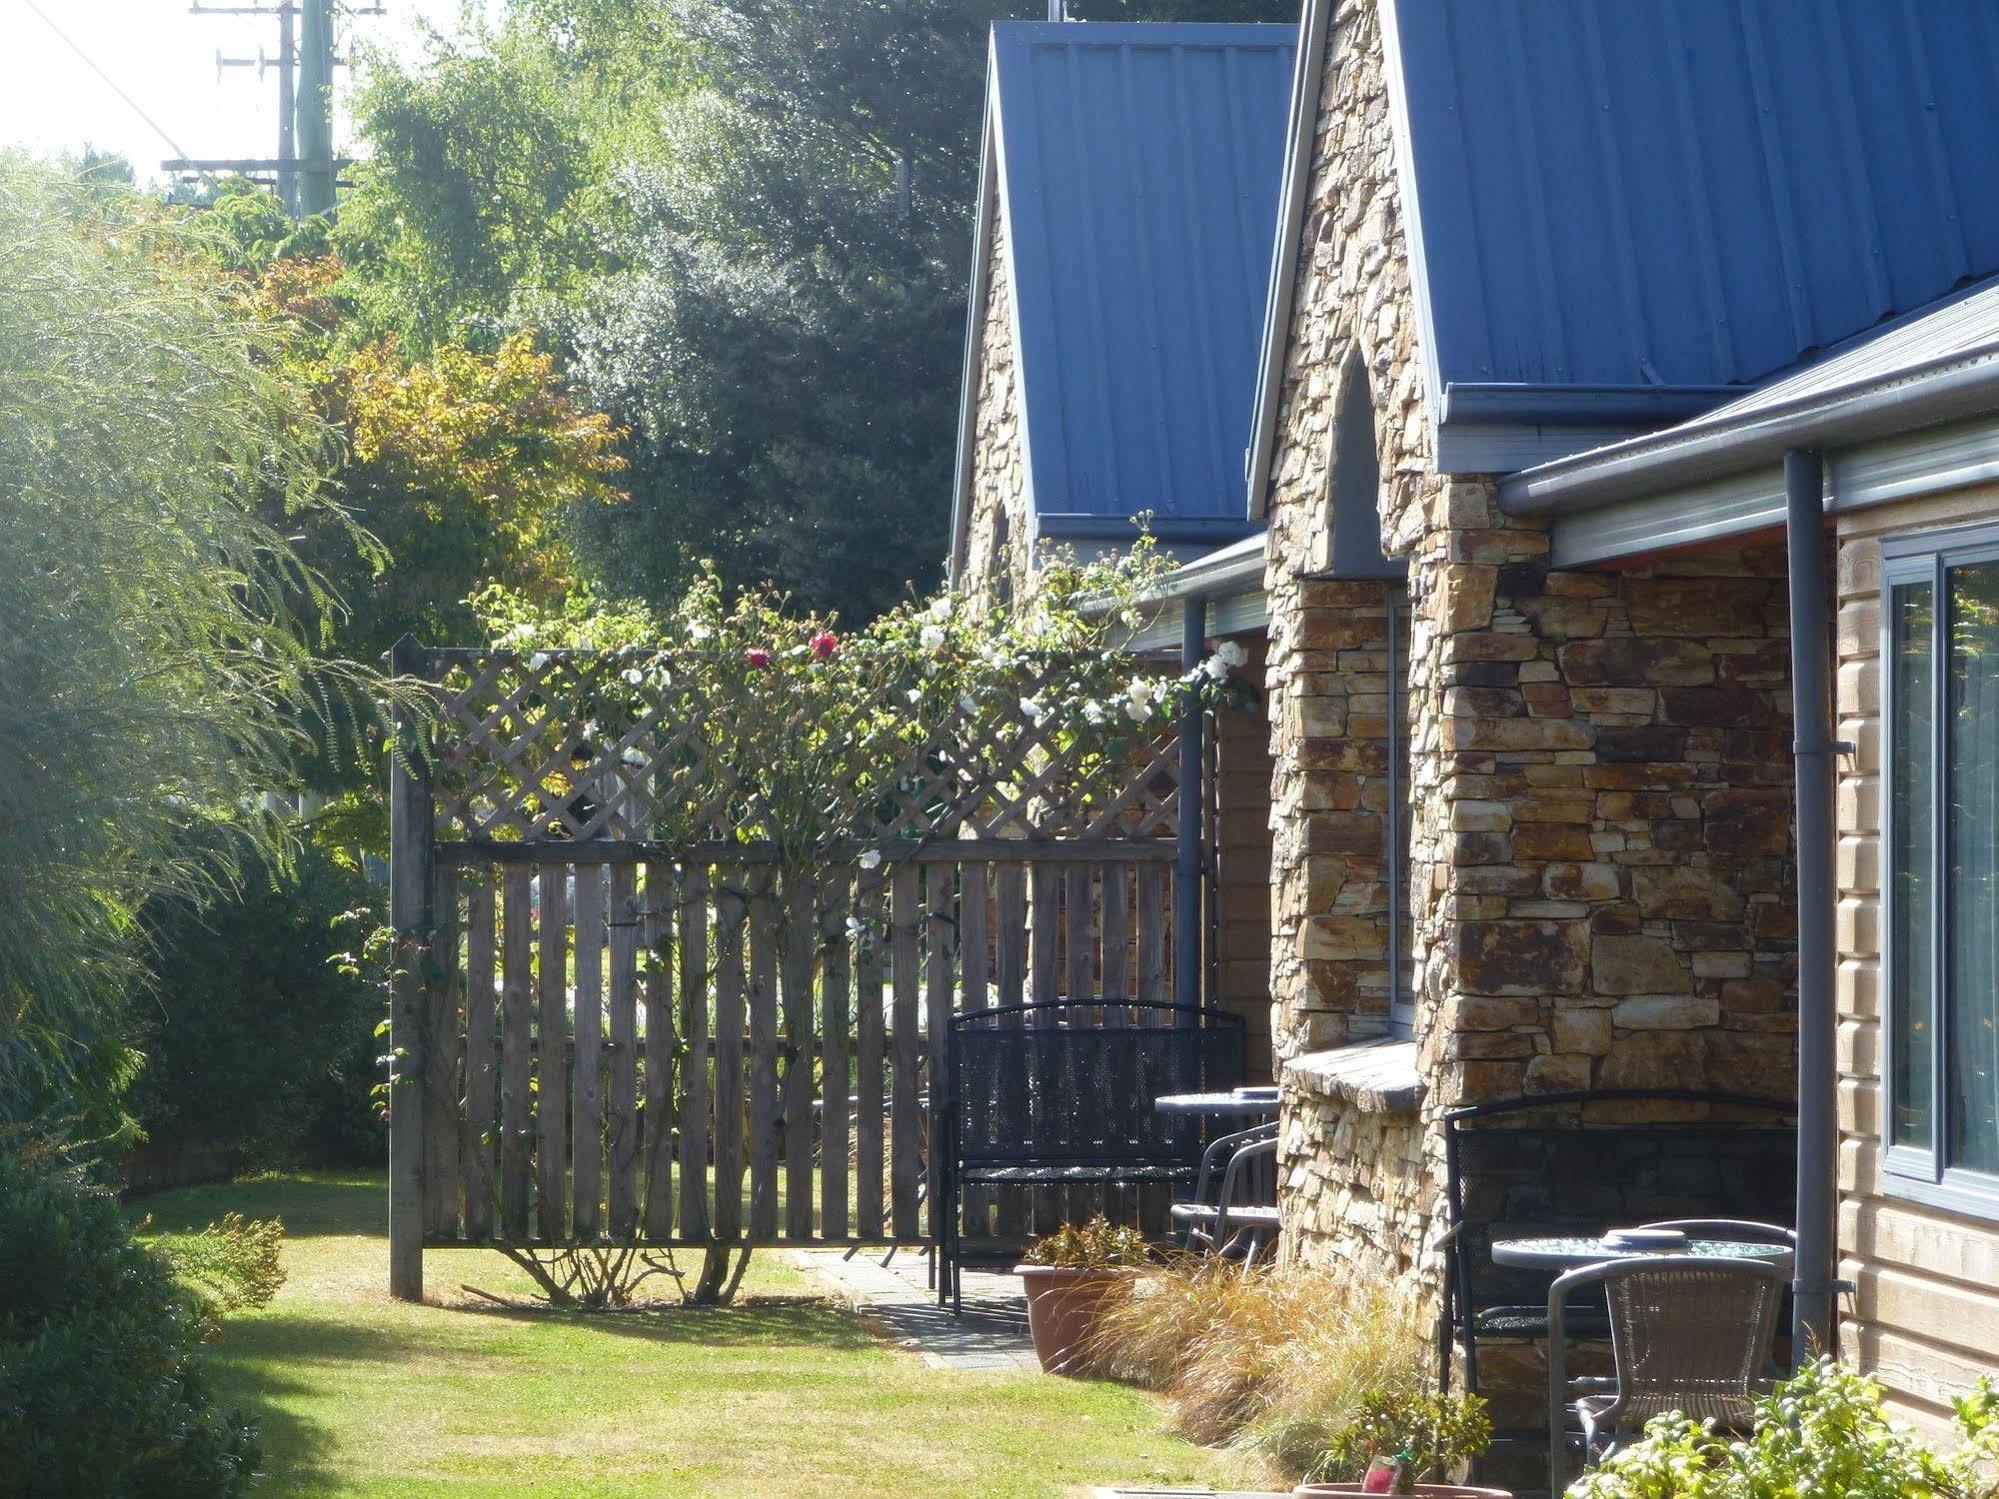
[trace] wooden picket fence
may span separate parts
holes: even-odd
[[[816,802],[808,857],[740,744],[706,728],[721,709],[654,682],[628,654],[426,652],[405,641],[397,670],[436,683],[434,742],[395,770],[393,891],[399,950],[392,1019],[391,1291],[420,1295],[423,1246],[919,1244],[941,1235],[941,1200],[924,1189],[943,1131],[946,1022],[958,1010],[1078,995],[1170,998],[1175,833],[1180,803],[1176,740],[1158,727],[1091,740],[1092,775],[1067,775],[1051,725],[1018,705],[1061,698],[1069,665],[1050,664],[981,711],[929,723],[877,723],[851,774]],[[1018,1237],[1097,1204],[1047,1189],[973,1196],[964,1232]]]

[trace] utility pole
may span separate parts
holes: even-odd
[[[304,217],[332,211],[335,199],[335,169],[332,138],[333,0],[304,0],[298,94],[296,139],[301,161],[300,171],[299,210]]]
[[[277,73],[279,114],[277,152],[274,158],[172,159],[162,164],[169,170],[183,172],[235,171],[272,185],[288,212],[298,218],[332,211],[340,162],[333,157],[332,69],[344,61],[335,52],[335,0],[274,0],[261,4],[208,4],[192,0],[190,14],[271,17],[278,22],[278,46],[274,58],[260,51],[256,59],[217,56],[218,79],[226,68],[256,67],[260,78],[273,69]],[[381,3],[349,8],[350,15],[381,15]]]

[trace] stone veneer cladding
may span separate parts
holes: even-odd
[[[978,392],[973,417],[973,451],[965,552],[958,586],[976,605],[1025,590],[1029,565],[1026,460],[1003,220],[995,211],[987,254],[987,295],[975,371]]]
[[[1385,546],[1410,558],[1411,890],[1418,1069],[1428,1091],[1420,1106],[1388,1110],[1321,1084],[1316,1067],[1292,1069],[1280,1161],[1286,1253],[1364,1276],[1394,1275],[1425,1310],[1436,1294],[1435,1207],[1442,1189],[1440,1111],[1462,1102],[1600,1087],[1789,1088],[1794,1042],[1788,695],[1782,554],[1763,547],[1693,555],[1623,572],[1551,571],[1545,530],[1501,513],[1490,483],[1434,474],[1375,4],[1350,0],[1332,18],[1269,486],[1273,841],[1272,1022],[1280,1057],[1296,1059],[1381,1030],[1387,1012],[1383,817],[1386,724],[1382,587],[1324,579],[1335,410],[1350,358],[1362,360],[1372,388]]]

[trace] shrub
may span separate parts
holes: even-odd
[[[126,1106],[156,1142],[191,1136],[239,1151],[256,1164],[290,1164],[329,1138],[351,1140],[348,1152],[380,1140],[382,1132],[368,1123],[372,1030],[381,1010],[379,993],[341,955],[357,943],[354,914],[373,896],[363,879],[308,844],[287,873],[255,865],[238,892],[197,910],[182,902],[156,902],[143,915],[154,957],[153,981],[135,1001],[132,1045],[145,1059]]]
[[[162,1259],[134,1241],[114,1198],[46,1148],[0,1152],[0,1467],[8,1494],[25,1499],[226,1499],[246,1492],[258,1455],[251,1432],[213,1406],[198,1349],[211,1324]]]
[[[1134,1227],[1113,1224],[1101,1213],[1080,1225],[1068,1224],[1029,1245],[1023,1256],[1024,1262],[1031,1265],[1067,1268],[1106,1268],[1139,1266],[1150,1258],[1150,1251],[1142,1233]]]
[[[177,1275],[200,1298],[212,1319],[246,1308],[267,1306],[285,1281],[281,1260],[283,1228],[281,1220],[247,1220],[233,1211],[197,1233],[164,1238],[151,1245]]]
[[[1885,1417],[1878,1384],[1849,1367],[1823,1357],[1758,1401],[1750,1437],[1733,1441],[1676,1413],[1649,1422],[1644,1439],[1616,1453],[1569,1488],[1570,1499],[1763,1499],[1767,1496],[1839,1495],[1844,1499],[1992,1499],[1999,1494],[1999,1395],[1990,1378],[1982,1379],[1975,1393],[1954,1403],[1962,1445],[1948,1455],[1940,1454]]]
[[[1492,1430],[1485,1403],[1478,1395],[1450,1396],[1402,1385],[1369,1393],[1360,1400],[1359,1408],[1311,1470],[1314,1479],[1335,1482],[1361,1482],[1376,1464],[1389,1464],[1396,1474],[1391,1493],[1406,1494],[1411,1483],[1432,1480],[1447,1481],[1490,1446]]]
[[[1207,1256],[1188,1256],[1138,1278],[1129,1294],[1107,1309],[1099,1328],[1101,1369],[1165,1392],[1178,1430],[1197,1442],[1228,1444],[1236,1453],[1302,1474],[1337,1439],[1371,1393],[1420,1387],[1415,1340],[1385,1288],[1355,1290],[1324,1274],[1294,1265],[1248,1268]]]

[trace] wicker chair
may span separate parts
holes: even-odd
[[[1796,1248],[1796,1234],[1793,1229],[1775,1224],[1728,1218],[1678,1218],[1647,1223],[1639,1226],[1646,1229],[1682,1230],[1692,1239],[1730,1240],[1740,1242],[1778,1244]]]
[[[1615,1379],[1578,1382],[1582,1392],[1573,1404],[1586,1463],[1595,1461],[1618,1442],[1635,1436],[1651,1418],[1673,1410],[1730,1430],[1746,1427],[1753,1397],[1765,1386],[1785,1278],[1777,1264],[1759,1260],[1663,1255],[1607,1261],[1568,1272],[1554,1280],[1549,1292],[1549,1468],[1551,1492],[1563,1493],[1571,1435],[1563,1321],[1568,1302],[1579,1289],[1601,1284],[1607,1298]]]

